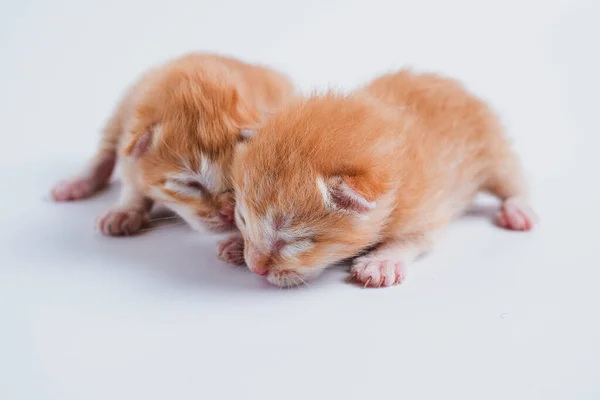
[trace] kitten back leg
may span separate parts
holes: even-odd
[[[538,221],[538,218],[534,212],[530,204],[526,180],[518,161],[513,154],[509,154],[496,161],[492,168],[491,173],[485,188],[490,193],[499,198],[502,202],[500,210],[497,215],[495,221],[498,226],[506,229],[520,231],[530,231]]]
[[[149,217],[149,213],[153,205],[153,201],[145,196],[132,185],[125,181],[118,204],[97,219],[97,227],[100,232],[106,236],[125,236],[134,234],[140,231],[148,221]]]
[[[117,160],[117,150],[120,139],[123,133],[123,125],[131,95],[131,91],[123,98],[106,124],[103,130],[99,147],[96,154],[85,169],[74,177],[60,182],[51,189],[51,195],[54,200],[59,202],[79,200],[89,197],[106,186],[114,170]]]
[[[113,172],[116,162],[116,153],[111,154],[99,154],[95,156],[89,166],[77,176],[66,180],[61,181],[52,188],[51,193],[53,200],[58,202],[79,200],[89,197],[106,186]]]

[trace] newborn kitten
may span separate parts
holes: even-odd
[[[461,213],[479,191],[487,191],[503,200],[496,222],[504,228],[524,231],[532,228],[535,217],[529,206],[525,179],[499,123],[490,109],[456,82],[433,75],[402,71],[381,77],[362,89],[349,96],[331,94],[295,101],[280,111],[266,122],[252,141],[239,147],[233,166],[233,176],[237,202],[235,218],[242,235],[233,236],[220,246],[220,251],[243,252],[246,263],[253,272],[280,286],[297,285],[317,275],[332,264],[368,251],[354,260],[351,268],[352,278],[366,286],[377,287],[398,284],[404,279],[407,265],[432,246],[436,236],[457,214]]]
[[[271,111],[292,95],[294,87],[284,75],[266,68],[252,65],[230,58],[208,54],[190,54],[167,63],[146,73],[124,96],[106,125],[98,151],[86,169],[73,179],[61,182],[52,189],[52,196],[57,201],[79,200],[88,197],[106,185],[118,160],[122,169],[123,186],[118,204],[98,219],[98,228],[106,235],[127,235],[139,231],[146,221],[154,201],[161,202],[177,213],[195,229],[207,226],[216,231],[223,231],[234,227],[234,197],[229,175],[234,149],[238,142],[243,141],[245,129],[254,127],[260,120],[263,114]]]

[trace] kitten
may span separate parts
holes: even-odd
[[[481,191],[488,192],[503,200],[496,222],[504,228],[523,231],[532,229],[535,217],[529,206],[526,183],[516,157],[512,151],[496,117],[484,103],[470,94],[457,82],[434,75],[402,71],[380,77],[364,88],[348,96],[329,94],[292,102],[266,122],[252,141],[241,146],[234,161],[233,176],[237,202],[235,218],[242,235],[234,235],[220,245],[219,251],[235,255],[243,251],[246,263],[253,272],[280,286],[297,285],[317,275],[330,264],[364,253],[352,261],[351,277],[365,286],[377,287],[398,284],[404,279],[407,265],[433,245],[436,235]]]
[[[270,69],[245,63],[231,58],[209,54],[190,54],[167,63],[146,73],[129,89],[106,124],[98,151],[86,169],[75,178],[57,184],[52,190],[52,196],[57,201],[79,200],[92,195],[107,184],[117,161],[122,169],[123,186],[118,204],[97,220],[99,230],[106,235],[127,235],[139,231],[146,221],[154,201],[161,202],[177,213],[195,229],[206,226],[218,232],[234,228],[234,197],[229,175],[235,146],[244,139],[244,132],[258,123],[264,113],[268,113],[292,96],[294,89],[287,77]]]

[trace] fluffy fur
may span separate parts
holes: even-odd
[[[218,231],[227,230],[234,226],[233,216],[234,200],[230,176],[230,169],[235,146],[245,139],[244,132],[255,127],[265,113],[269,113],[293,95],[293,86],[285,76],[270,69],[245,63],[231,58],[208,54],[190,54],[148,72],[127,92],[106,124],[98,152],[88,167],[76,178],[61,182],[53,188],[52,195],[56,201],[78,200],[89,196],[106,185],[118,159],[122,168],[123,187],[121,197],[117,205],[98,219],[99,230],[108,235],[122,235],[136,233],[147,220],[149,211],[154,201],[163,203],[179,214],[195,229],[205,226]]]
[[[380,77],[367,86],[348,96],[330,94],[294,101],[268,120],[258,131],[255,139],[240,147],[234,161],[233,174],[237,201],[236,220],[242,235],[230,238],[226,244],[239,253],[243,247],[245,261],[251,270],[279,286],[297,285],[317,275],[326,267],[341,260],[363,254],[352,262],[352,277],[366,286],[387,286],[399,283],[404,279],[406,266],[431,246],[437,233],[468,205],[478,191],[488,191],[503,201],[497,222],[508,229],[529,230],[535,218],[528,205],[526,185],[517,160],[506,139],[496,117],[484,103],[470,94],[457,82],[434,75],[402,71]]]

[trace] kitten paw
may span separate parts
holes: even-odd
[[[244,242],[243,238],[239,235],[233,235],[228,238],[222,241],[218,245],[217,250],[218,258],[223,261],[229,263],[239,265],[245,264],[244,255]]]
[[[124,236],[136,233],[144,226],[148,219],[148,213],[136,210],[110,210],[105,214],[97,219],[97,229],[105,236]]]
[[[538,220],[537,216],[533,211],[530,206],[527,205],[515,198],[511,198],[504,201],[500,211],[496,217],[496,224],[501,227],[509,230],[526,231],[531,230]]]
[[[80,178],[76,179],[62,181],[55,185],[51,190],[51,194],[53,199],[58,202],[78,200],[86,198],[95,192],[95,187],[89,179]]]
[[[351,280],[364,285],[364,287],[385,287],[399,284],[405,279],[405,267],[404,263],[400,261],[380,258],[370,254],[368,254],[355,260],[351,268]]]

